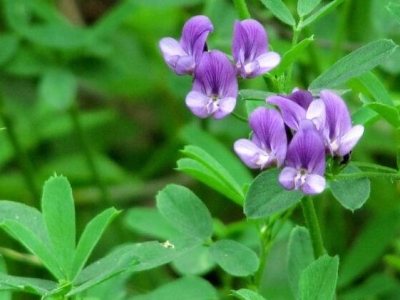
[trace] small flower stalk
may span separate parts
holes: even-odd
[[[234,150],[244,163],[251,168],[263,168],[271,166],[283,167],[278,180],[282,187],[288,190],[299,190],[308,195],[315,195],[323,192],[326,186],[325,174],[327,157],[341,157],[348,156],[363,134],[364,129],[362,125],[352,125],[350,115],[344,100],[338,95],[328,90],[321,90],[319,97],[314,98],[309,91],[295,90],[291,95],[277,95],[268,97],[265,102],[276,106],[278,110],[263,108],[258,108],[250,115],[249,124],[253,131],[253,140],[240,139],[234,143]],[[260,117],[262,111],[268,111],[274,118]],[[284,125],[277,126],[279,118]]]
[[[209,18],[205,16],[200,15],[191,18],[185,24],[182,31],[182,36],[179,41],[170,37],[162,38],[158,44],[167,66],[178,75],[188,75],[193,76],[193,83],[191,91],[187,95],[185,101],[191,112],[198,117],[203,118],[211,117],[215,119],[221,119],[232,113],[235,108],[238,91],[238,77],[245,78],[252,78],[264,74],[277,66],[280,61],[280,55],[269,50],[267,34],[263,27],[258,21],[250,19],[242,21],[236,21],[234,25],[234,34],[232,42],[232,53],[233,61],[230,61],[227,55],[217,50],[208,51],[207,39],[209,34],[213,32],[214,28]]]

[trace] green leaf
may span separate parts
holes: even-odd
[[[62,111],[66,110],[71,107],[71,106],[75,100],[77,92],[77,84],[75,76],[66,69],[49,69],[44,75],[40,84],[39,89],[39,97],[52,108]]]
[[[370,193],[370,181],[368,178],[348,179],[344,178],[340,180],[340,176],[337,180],[330,181],[330,186],[332,193],[336,199],[340,202],[342,206],[349,210],[353,211],[362,207],[369,197]],[[351,164],[350,164],[342,170],[342,174],[347,174],[358,173],[362,172],[359,168]]]
[[[283,22],[288,25],[293,26],[297,23],[296,22],[287,6],[280,0],[261,0],[261,1],[264,5],[266,7],[271,11],[273,15]]]
[[[13,34],[4,34],[0,36],[1,53],[0,51],[0,65],[1,65],[5,63],[11,59],[17,51],[19,44],[19,39],[17,35]]]
[[[186,276],[163,285],[159,287],[153,291],[144,295],[135,296],[129,299],[132,300],[160,300],[158,299],[167,300],[183,300],[194,299],[215,300],[219,299],[216,289],[207,281],[199,277],[191,276]]]
[[[301,227],[297,226],[292,231],[290,235],[288,247],[287,263],[288,273],[288,277],[291,288],[296,299],[298,298],[299,288],[299,283],[302,273],[314,260],[313,248],[312,247],[310,235],[308,231],[305,227]]]
[[[392,212],[379,215],[367,222],[361,233],[354,242],[352,246],[343,258],[341,265],[338,286],[342,288],[349,285],[354,281],[361,277],[371,268],[382,259],[382,256],[393,240],[399,229],[398,225],[399,215],[398,211],[392,211]],[[377,242],[377,237],[379,237],[379,242]]]
[[[370,43],[354,51],[338,61],[332,66],[318,77],[310,84],[309,89],[315,91],[325,88],[332,88],[345,83],[350,79],[358,76],[374,68],[386,59],[396,50],[397,46],[390,40],[382,39]]]
[[[81,270],[85,264],[95,246],[101,237],[105,230],[112,221],[120,212],[114,208],[109,208],[98,215],[89,222],[85,228],[79,240],[76,250],[72,266],[72,269],[70,274],[70,278],[74,278]]]
[[[234,295],[237,299],[246,300],[265,300],[265,298],[259,294],[251,290],[245,289],[239,289],[241,290],[233,291],[232,290],[233,297]]]
[[[354,124],[358,124],[367,125],[371,124],[379,119],[379,115],[373,110],[367,106],[363,106],[358,109],[352,114],[351,118]]]
[[[211,245],[210,252],[213,257],[217,263],[222,269],[233,276],[241,277],[250,275],[256,272],[259,266],[259,260],[257,256],[253,250],[242,244],[232,240],[220,240]]]
[[[156,198],[158,210],[165,219],[169,223],[181,232],[187,235],[204,241],[210,238],[213,228],[213,222],[210,213],[207,208],[199,198],[191,191],[185,187],[172,184],[170,184],[157,194]]]
[[[302,300],[316,299],[323,300],[329,300],[334,298],[336,285],[338,276],[339,258],[337,257],[331,257],[327,255],[323,255],[306,268],[301,275],[299,288],[300,294]]]
[[[265,103],[265,101],[268,96],[275,95],[275,93],[272,93],[259,90],[258,90],[243,89],[238,92],[240,99],[245,101],[250,100],[257,100]]]
[[[190,251],[176,259],[172,263],[173,268],[181,275],[202,275],[210,271],[215,266],[215,262],[212,257],[209,251],[209,247],[204,246],[200,244],[199,246]]]
[[[370,108],[376,112],[384,119],[390,124],[396,128],[400,127],[400,117],[398,109],[392,106],[389,106],[385,104],[379,103],[370,103],[366,105],[366,106]]]
[[[105,257],[95,262],[84,269],[80,273],[73,282],[74,287],[66,296],[71,296],[79,293],[125,271],[133,272],[137,272],[155,268],[169,262],[199,245],[199,240],[183,239],[172,240],[166,243],[150,242],[124,245],[119,247]]]
[[[57,288],[57,283],[52,281],[33,278],[22,277],[14,276],[9,275],[0,273],[0,290],[6,290],[20,292],[25,292],[38,295],[45,295]],[[6,300],[8,298],[1,298],[2,300]],[[0,293],[1,297],[4,293]]]
[[[232,149],[227,148],[225,144],[221,143],[216,137],[192,125],[190,125],[183,128],[181,132],[181,136],[184,141],[189,144],[194,145],[199,147],[208,153],[211,153],[214,158],[219,162],[235,180],[240,187],[242,187],[251,182],[253,178],[249,170],[231,150]]]
[[[250,186],[245,199],[244,208],[244,212],[247,217],[251,219],[260,218],[265,218],[274,214],[275,213],[280,212],[290,207],[301,200],[304,195],[298,191],[289,191],[284,189],[278,182],[278,177],[280,170],[275,168],[263,172],[257,176]]]
[[[321,8],[313,14],[303,21],[301,21],[298,25],[298,30],[300,31],[307,26],[311,24],[321,18],[327,14],[335,8],[342,2],[345,0],[335,0],[333,1]],[[304,0],[305,3],[308,0]]]
[[[363,86],[371,95],[375,100],[376,102],[384,104],[389,106],[393,106],[394,105],[391,97],[385,86],[382,83],[377,76],[375,76],[372,72],[368,72],[363,74],[357,78],[358,80]]]
[[[150,7],[157,8],[178,7],[187,6],[191,6],[203,3],[205,1],[203,0],[134,0],[133,2],[139,6]]]
[[[393,15],[395,20],[399,23],[400,23],[400,4],[392,2],[390,2],[386,7],[389,12]]]
[[[31,230],[35,228],[33,228],[17,221],[8,219],[2,222],[1,226],[13,237],[17,240],[33,254],[37,256],[46,268],[58,279],[65,279],[66,275],[61,269],[59,264],[53,252],[49,249],[48,245],[44,244],[39,238],[36,234],[37,233]]]
[[[158,210],[154,208],[148,208],[136,207],[127,211],[124,217],[124,223],[129,229],[142,235],[164,240],[174,237],[179,236],[181,233],[178,231],[166,221],[164,219]]]
[[[70,273],[74,257],[76,233],[75,232],[75,210],[71,187],[68,181],[65,177],[62,176],[58,177],[51,177],[44,185],[42,199],[41,201],[42,211],[51,244],[51,249],[64,273],[68,276]]]
[[[296,60],[298,56],[302,54],[309,44],[314,41],[314,37],[313,35],[309,37],[304,39],[284,54],[281,61],[276,69],[273,70],[272,73],[278,75],[276,76],[282,75],[291,64]]]
[[[299,0],[297,3],[297,11],[299,15],[300,16],[302,17],[312,12],[317,6],[321,1],[322,0]]]
[[[10,291],[7,291],[9,284],[5,283],[2,283],[0,279],[0,290],[6,290],[4,291],[0,291],[0,299],[5,300],[10,300],[12,299],[12,295]],[[0,255],[0,276],[2,275],[6,275],[7,273],[7,269],[6,264],[4,260],[2,255]]]
[[[185,173],[190,175],[196,179],[202,182],[223,195],[229,199],[233,200],[236,204],[242,205],[244,196],[243,196],[241,191],[239,195],[239,193],[227,185],[226,181],[223,181],[220,176],[218,176],[208,167],[210,166],[205,165],[200,162],[190,158],[183,158],[177,161],[178,170]]]

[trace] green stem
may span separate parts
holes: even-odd
[[[38,203],[40,200],[40,196],[41,194],[36,183],[35,177],[35,173],[34,168],[31,161],[29,157],[25,151],[18,138],[12,118],[6,110],[4,100],[2,96],[0,96],[0,117],[5,127],[5,131],[6,135],[12,146],[20,167],[21,167],[24,179],[29,190],[34,200],[30,204]]]
[[[101,200],[104,206],[105,207],[111,206],[107,190],[98,170],[97,166],[94,160],[93,153],[89,144],[85,136],[79,115],[79,111],[77,105],[73,104],[69,111],[71,119],[77,135],[77,137],[84,153],[85,158],[88,166],[91,172],[94,183],[98,186],[101,196]]]
[[[313,202],[313,199],[309,196],[305,196],[301,201],[301,203],[306,224],[310,234],[315,259],[316,259],[323,255],[325,252],[319,225],[315,209]]]
[[[291,80],[292,73],[293,67],[293,63],[291,63],[288,67],[286,74],[286,77],[284,83],[286,93],[287,92],[289,91],[289,86],[288,86]],[[292,48],[296,46],[297,45],[300,33],[300,30],[295,26],[293,26],[293,33],[292,44]]]
[[[251,17],[251,15],[249,11],[246,3],[245,0],[233,0],[234,5],[239,15],[240,19],[250,19]]]
[[[259,230],[261,246],[260,253],[260,259],[259,268],[255,274],[254,279],[254,284],[258,291],[259,290],[260,290],[262,282],[267,258],[273,243],[271,238],[272,232],[272,226],[271,222],[267,222],[269,223],[264,223],[260,225],[259,226]]]
[[[248,119],[236,113],[232,112],[231,115],[241,121],[246,123],[246,124],[248,123]]]

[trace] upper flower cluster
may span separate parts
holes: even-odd
[[[327,154],[333,157],[342,157],[348,155],[362,136],[364,129],[362,125],[352,126],[348,109],[343,99],[332,91],[326,90],[321,91],[318,98],[314,99],[309,91],[296,90],[290,95],[279,95],[268,97],[265,102],[279,107],[280,114],[273,108],[259,107],[250,114],[249,123],[253,131],[252,140],[242,139],[235,142],[234,150],[246,165],[252,168],[263,168],[274,165],[279,167],[284,165],[279,177],[280,184],[287,189],[298,189],[307,194],[319,194],[325,189],[326,183],[324,178]]]
[[[240,22],[236,21],[234,25],[234,33],[232,45],[233,64],[225,54],[218,50],[207,51],[207,36],[215,29],[207,16],[195,16],[188,20],[183,27],[182,36],[179,41],[169,37],[161,39],[159,45],[165,61],[170,68],[178,75],[194,75],[192,90],[188,94],[185,101],[190,110],[197,116],[203,118],[211,116],[216,119],[224,118],[235,109],[238,90],[237,77],[252,78],[264,74],[278,65],[280,61],[279,54],[269,51],[267,34],[261,24],[255,20],[249,19]]]

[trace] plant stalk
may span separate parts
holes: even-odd
[[[251,17],[251,15],[249,11],[246,3],[245,0],[233,0],[233,3],[238,13],[241,20],[248,19],[252,18]]]

